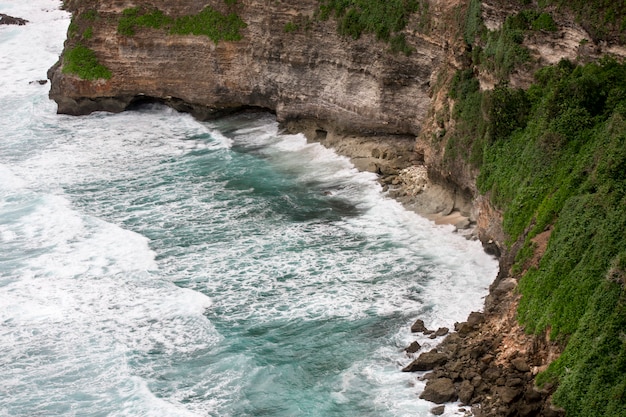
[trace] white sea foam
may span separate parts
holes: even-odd
[[[0,110],[4,114],[0,127],[6,134],[0,144],[0,361],[1,368],[0,415],[56,415],[235,416],[253,413],[254,398],[262,400],[289,381],[307,364],[305,355],[319,352],[288,350],[302,338],[328,338],[309,334],[309,328],[326,330],[334,323],[359,331],[390,333],[349,361],[349,365],[314,385],[320,401],[330,397],[339,408],[364,401],[380,416],[428,415],[430,405],[415,399],[421,383],[399,370],[409,359],[401,350],[414,339],[408,328],[415,317],[423,318],[429,327],[449,326],[483,304],[481,298],[496,270],[496,263],[483,253],[478,242],[470,242],[403,209],[398,203],[383,196],[373,174],[357,172],[348,159],[296,135],[281,135],[271,115],[250,114],[206,124],[157,105],[118,115],[102,113],[80,118],[54,115],[55,105],[46,98],[47,87],[28,82],[41,79],[60,53],[69,15],[58,9],[59,1],[0,2],[2,12],[30,20],[29,26],[0,28]],[[276,394],[291,415],[311,413],[309,393],[302,404],[284,392]],[[277,201],[260,198],[253,164],[281,181],[264,184]],[[319,344],[329,354],[319,362],[334,364],[334,349],[351,349],[353,334],[334,339],[342,347]],[[388,330],[367,323],[381,317],[394,323]],[[265,354],[286,351],[286,359],[261,356]],[[430,338],[419,342],[432,347]]]

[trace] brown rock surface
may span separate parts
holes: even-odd
[[[335,20],[321,21],[312,18],[320,3],[316,0],[289,2],[239,0],[234,9],[247,25],[241,32],[243,40],[235,42],[220,41],[216,44],[204,36],[169,35],[163,30],[139,27],[133,37],[118,35],[116,22],[126,4],[120,1],[100,1],[88,3],[75,1],[65,2],[80,26],[83,11],[95,7],[101,18],[88,23],[93,26],[93,38],[80,41],[94,50],[101,63],[109,68],[114,76],[109,80],[86,81],[62,72],[62,67],[55,67],[50,75],[52,82],[51,97],[57,101],[60,113],[83,114],[99,109],[121,111],[137,99],[154,98],[202,117],[248,106],[261,107],[275,111],[279,121],[308,119],[317,121],[325,130],[401,134],[416,134],[429,108],[429,88],[443,60],[442,39],[426,37],[408,30],[407,42],[417,51],[410,56],[389,53],[389,46],[366,34],[357,41],[338,35]],[[206,4],[222,11],[226,6],[222,0],[205,1],[183,0],[177,2],[138,0],[132,6],[155,6],[172,16],[198,13]],[[310,17],[310,28],[286,33],[284,27],[299,16]],[[71,47],[75,41],[70,39],[67,46]]]

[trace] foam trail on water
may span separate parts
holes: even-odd
[[[0,415],[169,416],[427,416],[431,405],[415,398],[420,384],[413,375],[398,372],[410,359],[401,350],[413,340],[408,327],[419,316],[432,328],[448,326],[482,305],[482,297],[498,266],[480,247],[403,209],[398,203],[384,196],[374,174],[358,172],[349,160],[298,135],[282,135],[272,115],[250,112],[205,124],[156,104],[122,114],[97,113],[86,117],[57,116],[46,87],[32,81],[42,79],[61,51],[69,18],[56,1],[36,0],[29,2],[0,2],[2,12],[30,20],[29,26],[0,28],[0,124],[4,135],[0,145],[0,277]],[[436,342],[423,340],[427,348]]]

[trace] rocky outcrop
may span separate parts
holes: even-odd
[[[312,17],[320,5],[317,0],[306,0],[288,3],[271,1],[239,0],[233,9],[248,26],[241,31],[243,40],[235,42],[213,42],[204,36],[184,35],[169,35],[161,29],[141,28],[131,37],[118,34],[116,24],[124,8],[130,6],[125,1],[67,2],[79,28],[92,27],[90,38],[70,37],[67,48],[78,42],[94,50],[100,62],[112,71],[112,79],[88,81],[63,72],[62,64],[51,70],[52,87],[50,95],[58,104],[60,113],[83,114],[97,110],[120,111],[137,101],[152,99],[164,102],[180,110],[189,111],[201,118],[248,106],[256,106],[274,111],[279,121],[302,120],[316,121],[320,129],[335,132],[381,133],[415,135],[428,112],[430,84],[434,81],[444,56],[441,39],[409,34],[407,41],[416,51],[410,56],[389,53],[389,46],[367,35],[355,40],[338,36],[335,21],[320,21]],[[226,12],[228,6],[221,0],[206,1],[186,0],[175,2],[141,0],[133,2],[134,6],[157,7],[169,16],[194,15],[207,5]],[[284,27],[297,19],[308,19],[308,28],[287,32]],[[99,18],[85,21],[84,12],[96,9]]]
[[[548,384],[541,390],[534,385],[534,377],[539,370],[544,368],[558,353],[558,347],[547,340],[539,339],[523,333],[515,319],[518,297],[513,290],[492,295],[484,313],[473,312],[465,322],[455,324],[456,332],[448,336],[438,347],[436,352],[423,353],[403,370],[410,371],[432,371],[422,377],[428,381],[420,397],[436,403],[440,403],[458,400],[463,405],[472,407],[472,415],[479,417],[533,416],[562,416],[564,412],[551,406],[549,400],[554,387]]]
[[[0,25],[24,25],[29,22],[25,19],[13,17],[2,13],[0,13]]]

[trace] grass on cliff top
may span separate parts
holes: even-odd
[[[616,40],[622,42],[626,42],[626,3],[622,0],[611,1],[605,0],[541,0],[539,3],[545,6],[555,5],[562,9],[569,9],[575,14],[576,20],[584,29],[588,31],[592,38],[597,41]]]
[[[118,23],[118,33],[125,36],[134,36],[137,27],[148,27],[156,29],[165,29],[171,34],[186,35],[207,36],[217,44],[220,41],[236,41],[241,40],[240,30],[247,26],[235,13],[224,14],[214,9],[209,5],[197,14],[173,18],[164,14],[161,10],[156,9],[148,10],[137,7],[124,9]],[[226,4],[234,4],[231,0]]]
[[[99,63],[99,62],[94,51],[80,44],[67,50],[64,55],[63,72],[77,75],[81,78],[86,80],[105,79],[110,79],[112,75],[111,71],[106,67]]]
[[[551,14],[534,9],[525,9],[506,18],[501,28],[493,31],[488,30],[482,22],[481,5],[480,0],[471,0],[468,7],[468,11],[464,31],[465,42],[472,47],[472,60],[474,65],[495,75],[498,79],[503,80],[507,79],[510,73],[524,64],[530,61],[531,57],[527,48],[523,46],[525,35],[530,31],[556,31],[558,28]]]
[[[535,249],[531,239],[548,228],[553,228],[547,250],[537,268],[530,268],[520,281],[521,299],[517,317],[528,332],[540,334],[548,331],[552,339],[566,345],[563,355],[538,377],[538,383],[553,381],[559,384],[554,401],[566,409],[568,416],[626,416],[626,65],[607,59],[602,62],[578,66],[566,61],[536,72],[536,82],[527,91],[514,89],[503,84],[490,91],[481,92],[471,71],[457,73],[450,94],[456,99],[453,116],[457,122],[456,143],[463,146],[463,152],[457,150],[457,157],[472,161],[480,170],[478,185],[504,213],[504,227],[513,242],[519,240],[526,243],[518,258],[518,272],[529,268],[523,265]]]
[[[335,17],[338,23],[338,32],[342,35],[357,39],[364,33],[370,33],[375,34],[378,40],[389,42],[392,52],[402,52],[408,55],[413,51],[407,44],[404,34],[400,33],[406,26],[412,14],[418,12],[424,14],[428,12],[428,2],[420,0],[320,0],[319,18],[325,20],[331,17]]]

